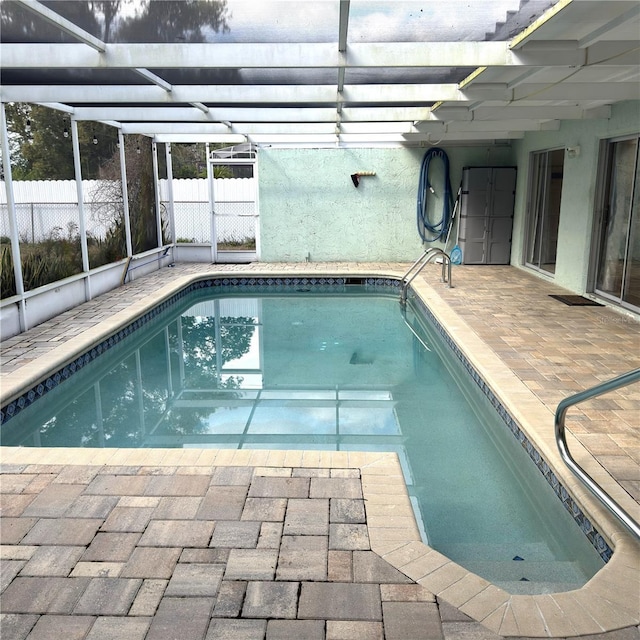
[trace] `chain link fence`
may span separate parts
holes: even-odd
[[[234,202],[219,202],[215,203],[216,230],[218,244],[230,249],[237,248],[250,248],[255,247],[256,228],[256,204],[252,201],[238,201]],[[180,202],[176,201],[174,205],[175,232],[177,241],[185,243],[211,243],[211,228],[210,211],[208,202],[184,201]],[[169,202],[161,202],[162,210],[168,210]]]
[[[208,202],[183,201],[181,202],[174,202],[174,210],[175,232],[177,242],[188,243],[211,243],[211,233],[210,210]],[[167,212],[168,217],[170,202],[161,202],[161,209]]]
[[[24,243],[36,243],[63,238],[70,239],[78,235],[80,216],[78,203],[15,203],[18,239]],[[87,234],[94,238],[104,240],[107,231],[112,225],[112,221],[116,216],[121,215],[122,203],[91,202],[84,204]],[[0,204],[0,236],[8,238],[10,234],[8,204]]]
[[[75,203],[18,203],[16,207],[16,218],[20,242],[32,243],[43,242],[47,240],[74,237],[79,233],[79,206]],[[250,245],[255,243],[256,227],[256,208],[254,202],[216,202],[215,212],[218,243],[228,245]],[[207,243],[211,242],[211,223],[208,202],[174,202],[174,209],[176,237],[178,242]],[[93,202],[84,204],[87,234],[96,239],[104,240],[109,226],[109,220],[105,218],[105,211],[109,211],[109,217],[116,215],[122,207],[121,203],[105,203]],[[0,236],[10,237],[8,205],[0,204]],[[161,208],[163,222],[168,229],[168,202],[162,202]]]
[[[243,201],[239,202],[217,202],[215,206],[216,228],[218,239],[218,244],[230,249],[237,248],[255,248],[256,228],[256,203],[251,201]]]

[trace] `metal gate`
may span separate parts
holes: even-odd
[[[259,211],[258,207],[257,150],[253,144],[247,144],[211,151],[209,159],[209,197],[211,208],[211,220],[212,254],[213,262],[240,263],[251,262],[259,259]],[[236,178],[233,182],[224,178]]]

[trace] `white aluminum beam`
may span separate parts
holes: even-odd
[[[485,66],[502,66],[513,64],[514,58],[506,42],[437,42],[363,43],[349,44],[344,54],[339,51],[340,42],[326,43],[121,43],[107,44],[104,53],[77,44],[5,43],[0,46],[3,63],[6,68],[107,68],[111,69],[162,68],[200,69],[277,68],[402,67]],[[564,64],[570,64],[571,56]]]
[[[468,141],[489,141],[500,139],[515,139],[524,137],[524,132],[520,131],[499,130],[491,132],[445,132],[438,134],[407,134],[401,137],[408,142],[427,142],[434,144],[442,142],[455,141],[461,142]]]
[[[153,73],[146,69],[142,68],[136,68],[132,70],[145,79],[169,92],[172,90],[172,85],[159,76]]]
[[[245,122],[336,122],[337,118],[335,107],[326,108],[302,107],[281,108],[233,107],[210,107],[209,118],[203,114],[194,113],[193,109],[186,107],[159,107],[155,106],[143,107],[108,107],[81,107],[69,108],[75,120],[95,121],[100,120],[108,109],[109,118],[120,121],[151,122],[155,121],[188,122],[232,121],[236,123]],[[431,118],[431,109],[427,107],[346,107],[342,108],[342,122],[423,121]]]
[[[246,103],[260,105],[272,103],[286,104],[323,103],[329,105],[336,103],[336,85],[174,85],[170,94],[157,86],[123,85],[101,85],[97,86],[83,85],[8,85],[0,88],[0,100],[4,102],[29,102],[98,103],[156,103],[160,104],[181,103],[190,104],[194,102],[237,104]],[[383,103],[410,102],[419,103],[465,99],[454,84],[384,84],[366,85],[346,85],[342,96],[338,96],[338,101]]]
[[[521,119],[532,120],[566,120],[606,118],[610,117],[610,107],[588,109],[581,106],[527,105],[520,106],[513,103],[508,104],[479,106],[472,110],[457,106],[443,105],[434,111],[434,118],[445,121],[486,120]]]
[[[554,120],[543,121],[519,119],[502,119],[500,120],[490,120],[454,121],[447,123],[446,128],[447,133],[460,133],[464,132],[487,133],[491,133],[493,137],[498,136],[499,132],[504,131],[524,131],[557,130],[560,128],[560,120]]]
[[[339,34],[338,47],[338,52],[345,52],[347,48],[347,37],[349,20],[350,0],[340,0]]]
[[[246,136],[239,134],[201,134],[179,133],[168,134],[162,134],[154,136],[154,141],[160,143],[169,143],[173,142],[180,143],[188,143],[201,142],[218,143],[239,144],[247,142]]]
[[[436,133],[445,131],[445,122],[427,121],[414,125],[414,122],[346,122],[338,124],[333,122],[245,123],[236,123],[233,128],[233,133],[250,137],[259,136],[292,134],[304,136],[334,134],[339,126],[340,133],[374,136],[381,134]],[[223,125],[215,124],[208,125],[200,123],[141,123],[124,123],[121,128],[123,134],[139,134],[151,136],[158,140],[167,136],[202,136],[207,139],[214,135],[224,138],[228,131]],[[500,124],[495,121],[467,122],[469,130],[484,131],[494,131]],[[509,129],[516,129],[519,125],[528,130],[535,130],[541,128],[539,123],[527,120],[509,120]],[[461,126],[458,130],[465,130]]]
[[[506,83],[488,83],[474,82],[465,86],[461,93],[465,100],[503,100],[507,101],[511,99],[511,94]]]
[[[603,35],[622,25],[630,22],[637,21],[638,16],[640,16],[640,3],[636,2],[633,2],[628,10],[621,14],[612,18],[611,20],[600,26],[581,38],[579,44],[584,47],[588,46],[601,39]]]
[[[104,52],[90,48],[84,44],[20,43],[1,43],[0,50],[4,68],[47,69],[153,69],[163,68],[194,69],[363,68],[395,68],[436,67],[577,66],[586,63],[588,49],[575,41],[534,41],[511,51],[507,42],[443,42],[357,43],[349,44],[344,52],[339,51],[340,43],[149,43],[106,44],[98,40],[96,45],[105,47]],[[615,41],[597,43],[600,48],[619,48],[620,44]]]
[[[611,102],[640,99],[640,85],[635,82],[625,82],[621,83],[611,82],[598,82],[590,83],[567,82],[555,85],[532,83],[519,85],[513,89],[513,101],[547,101],[566,100],[574,102],[600,100]]]
[[[315,135],[307,135],[305,136],[293,134],[275,134],[271,135],[260,135],[252,136],[252,142],[259,145],[270,144],[319,144],[317,143],[333,144],[337,143],[339,137],[335,134]]]
[[[465,100],[455,84],[374,84],[364,85],[346,85],[340,98],[341,102],[354,103],[373,103],[380,102],[388,104],[408,102],[422,103],[444,100]]]
[[[103,107],[75,107],[74,112],[74,119],[80,120],[93,121],[99,120],[107,110],[111,118],[122,121],[149,122],[184,122],[205,123],[230,121],[239,122],[288,122],[293,121],[324,122],[335,122],[336,118],[335,108],[265,108],[247,107],[227,108],[209,107],[209,114],[199,113],[188,107],[160,107],[156,106],[140,107],[111,107],[107,105]],[[381,107],[380,116],[384,115],[387,110]],[[394,119],[391,112],[386,119]]]
[[[26,303],[24,299],[24,287],[21,264],[20,242],[17,224],[15,195],[14,197],[10,150],[5,108],[5,104],[0,104],[0,145],[5,164],[3,168],[7,203],[7,210],[9,222],[9,230],[15,286],[15,293],[20,296],[19,309],[20,330],[25,331],[29,328],[26,313]]]
[[[219,134],[223,135],[230,133],[229,128],[225,125],[221,123],[207,123],[183,122],[179,123],[155,122],[131,122],[121,124],[121,129],[124,134],[136,134],[141,135],[156,136],[160,134],[184,133]]]
[[[55,110],[61,111],[68,114],[73,114],[75,110],[74,108],[64,104],[56,102],[48,102],[44,103],[37,103],[41,106],[49,108]]]
[[[377,121],[395,121],[399,120],[412,121],[426,120],[432,118],[431,108],[422,106],[390,106],[381,107],[362,107],[344,106],[342,110],[342,122]]]

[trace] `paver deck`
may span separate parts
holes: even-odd
[[[396,455],[348,452],[164,450],[1,449],[0,509],[2,639],[62,638],[143,640],[232,638],[406,640],[414,638],[489,640],[506,637],[639,639],[640,572],[638,548],[575,483],[566,480],[617,547],[612,560],[585,589],[543,596],[512,596],[476,577],[420,542]],[[416,288],[545,454],[554,459],[551,415],[560,397],[638,366],[639,336],[637,320],[603,307],[565,307],[547,295],[563,291],[514,268],[454,268],[454,289],[439,285],[437,266],[417,278]],[[402,273],[407,265],[182,265],[142,278],[2,344],[2,397],[79,344],[144,308],[171,286],[192,275],[219,271],[275,273]],[[630,512],[637,510],[640,484],[637,431],[640,397],[630,388],[575,412],[569,423],[572,450]]]

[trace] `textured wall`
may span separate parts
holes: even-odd
[[[262,261],[304,261],[308,255],[312,261],[373,261],[414,260],[421,252],[421,243],[416,228],[416,202],[420,165],[425,149],[266,149],[259,151],[259,190]],[[451,164],[451,182],[454,195],[459,185],[462,167],[466,165],[513,164],[510,147],[445,148]],[[429,173],[438,195],[429,202],[434,207],[433,221],[442,214],[441,161],[436,159],[431,164]],[[354,188],[350,175],[359,171],[376,171],[376,177],[362,177],[359,188]]]

